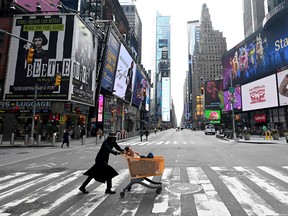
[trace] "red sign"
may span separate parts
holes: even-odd
[[[266,114],[255,114],[254,119],[256,120],[254,121],[258,123],[259,122],[266,122]]]

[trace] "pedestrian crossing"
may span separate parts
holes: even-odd
[[[13,215],[30,216],[53,215],[69,216],[110,215],[139,215],[145,210],[145,215],[178,215],[221,216],[247,215],[252,216],[284,215],[288,213],[288,166],[275,167],[263,166],[247,167],[243,166],[223,167],[202,165],[198,167],[165,167],[162,177],[148,177],[151,179],[162,182],[162,190],[160,194],[156,194],[154,190],[146,188],[139,184],[133,185],[131,191],[126,191],[125,196],[120,198],[119,192],[130,182],[129,169],[122,169],[118,171],[119,175],[113,178],[113,188],[117,190],[117,195],[108,195],[104,193],[106,185],[91,181],[87,188],[91,193],[83,195],[78,189],[79,185],[84,181],[83,170],[78,170],[73,172],[66,170],[53,173],[37,172],[18,172],[0,175],[0,216],[7,216]],[[105,208],[106,205],[111,206],[117,206],[117,208]]]
[[[199,144],[199,141],[178,141],[148,141],[145,140],[141,141],[127,141],[119,143],[122,147],[122,145],[127,146],[136,146],[134,145],[141,146],[150,146],[148,145],[158,146],[165,145],[163,146],[170,145],[184,145]],[[208,141],[202,140],[201,142],[202,144],[207,143],[211,143]],[[224,141],[220,140],[216,142],[220,142],[227,143],[227,141]]]

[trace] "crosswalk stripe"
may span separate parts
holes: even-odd
[[[268,167],[260,166],[258,168],[266,172],[271,175],[272,175],[277,178],[287,183],[288,183],[288,176],[280,172],[274,170]]]
[[[234,167],[236,170],[249,173],[249,175],[245,175],[245,177],[249,178],[250,180],[259,186],[263,189],[268,193],[270,194],[280,201],[280,202],[288,204],[288,195],[287,190],[283,187],[282,187],[271,180],[266,179],[258,173],[255,171],[251,169],[240,167]]]
[[[53,182],[38,189],[34,191],[8,203],[0,207],[0,213],[2,213],[7,209],[11,208],[18,205],[23,202],[28,203],[32,203],[49,194],[50,193],[59,189],[73,181],[81,175],[84,171],[79,170],[67,176],[61,178],[55,182]],[[55,173],[54,178],[59,177],[64,174],[66,176],[66,172],[61,172],[63,173]],[[49,178],[49,176],[47,180],[51,179]]]
[[[10,175],[0,178],[0,182],[5,181],[9,179],[13,178],[26,174],[25,172],[16,172],[18,173],[14,173]]]
[[[205,192],[206,195],[202,195],[208,197],[204,198],[206,197],[201,197],[198,195],[194,195],[198,208],[197,206],[198,213],[199,215],[206,214],[208,215],[211,214],[211,211],[203,212],[201,205],[202,204],[201,200],[205,200],[206,204],[206,208],[209,209],[211,208],[214,215],[225,216],[230,216],[230,214],[228,210],[222,201],[222,200],[215,188],[206,175],[200,167],[187,167],[186,169],[188,174],[189,182],[192,184],[201,184],[202,187]],[[199,211],[201,210],[202,212]]]
[[[164,141],[160,141],[155,144],[156,145],[160,145],[164,143]]]
[[[101,184],[100,186],[95,189],[95,190],[88,194],[88,200],[85,200],[85,203],[81,203],[80,207],[78,203],[70,208],[61,215],[62,216],[74,216],[72,215],[83,216],[88,215],[98,207],[108,196],[108,195],[104,193],[106,186],[105,184]],[[113,185],[114,187],[118,187],[123,180],[127,178],[129,173],[127,169],[119,171],[119,175],[114,178],[113,179]],[[36,213],[35,216],[39,216]]]
[[[224,183],[228,188],[233,195],[237,200],[245,211],[249,216],[260,215],[277,215],[277,214],[268,203],[267,203],[258,195],[256,193],[237,178],[223,175],[219,175],[219,176]],[[212,167],[213,170],[218,171],[227,171],[227,169],[219,167]]]

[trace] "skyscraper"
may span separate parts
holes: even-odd
[[[243,18],[244,30],[244,34],[245,38],[246,38],[258,29],[262,27],[262,22],[265,16],[264,4],[264,0],[243,0]]]

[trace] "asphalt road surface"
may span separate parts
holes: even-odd
[[[43,215],[54,216],[83,216],[87,215],[96,216],[170,215],[197,216],[231,216],[257,215],[261,216],[288,215],[288,144],[270,144],[242,143],[218,139],[213,135],[205,135],[203,131],[193,131],[189,130],[177,131],[171,130],[150,134],[146,142],[145,138],[141,143],[139,136],[119,143],[123,148],[128,145],[141,154],[146,156],[150,151],[156,156],[162,156],[165,160],[165,166],[160,175],[143,175],[154,181],[162,183],[162,191],[152,189],[137,183],[121,197],[120,194],[131,181],[131,172],[125,157],[111,155],[109,163],[118,171],[119,175],[113,179],[113,188],[118,192],[112,196],[104,193],[106,185],[93,181],[86,187],[90,194],[83,194],[77,189],[87,177],[82,174],[92,166],[100,145],[96,145],[93,138],[87,139],[86,146],[76,142],[71,142],[71,147],[61,149],[59,145],[55,147],[45,147],[0,148],[0,216],[15,215],[20,216],[39,216]],[[153,166],[148,162],[141,162],[137,165],[142,173],[152,169],[158,170],[160,164]],[[149,183],[145,180],[140,182]]]

